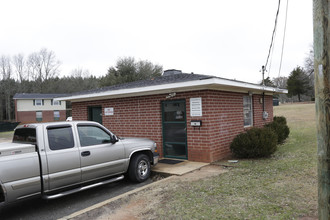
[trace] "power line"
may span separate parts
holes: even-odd
[[[269,77],[271,70],[273,56],[275,44],[275,42],[274,40],[273,46],[271,50],[270,61],[269,63],[268,76]],[[274,37],[275,39],[276,37],[276,31]]]
[[[275,23],[274,27],[271,41],[268,54],[265,65],[264,66],[265,70],[267,67],[268,61],[270,56],[273,45],[275,33],[276,33],[277,24],[278,16],[280,8],[280,3],[281,1],[279,0],[277,11],[275,21]]]
[[[288,6],[289,0],[287,0],[286,9],[285,24],[284,28],[284,32],[282,44],[282,48],[281,55],[280,64],[279,68],[278,77],[280,77],[281,68],[282,66],[282,62],[284,47],[285,38],[286,34],[287,18],[288,10]]]

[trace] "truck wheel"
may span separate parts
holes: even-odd
[[[135,182],[142,182],[146,180],[150,177],[150,162],[148,157],[144,154],[139,154],[135,156],[134,156],[131,161],[128,173],[130,180],[134,181]]]

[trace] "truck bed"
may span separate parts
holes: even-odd
[[[17,143],[8,142],[6,143],[0,143],[0,157],[8,156],[13,155],[28,153],[35,152],[36,150],[36,149],[35,145],[31,144]]]

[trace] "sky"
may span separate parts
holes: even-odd
[[[43,48],[53,51],[61,63],[61,76],[68,76],[75,69],[80,68],[89,71],[92,75],[99,76],[105,75],[109,67],[115,66],[118,59],[124,57],[133,57],[137,60],[147,60],[155,64],[162,65],[164,70],[169,69],[181,70],[186,73],[204,74],[254,83],[258,83],[262,80],[261,67],[265,64],[269,49],[279,0],[238,0],[234,1],[214,0],[82,0],[1,0],[0,25],[0,55],[12,56],[21,53],[26,56]],[[304,66],[304,61],[312,47],[313,41],[313,28],[312,1],[304,0],[288,0],[288,12],[281,71],[279,71],[285,22],[285,15],[287,0],[282,0],[279,15],[274,48],[264,76],[272,78],[282,76],[288,76],[293,69],[298,66]]]

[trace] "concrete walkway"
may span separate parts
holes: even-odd
[[[175,164],[168,164],[159,162],[155,167],[152,167],[152,171],[157,173],[171,175],[178,175],[180,176],[193,171],[196,170],[197,170],[205,166],[209,165],[209,163],[196,162],[188,161],[182,161],[182,162]],[[173,159],[173,161],[177,161],[175,160]]]

